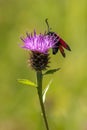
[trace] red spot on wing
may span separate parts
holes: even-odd
[[[67,43],[66,43],[61,37],[59,41],[60,45],[61,45],[66,49],[70,51],[71,51],[71,50]]]

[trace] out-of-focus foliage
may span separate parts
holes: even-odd
[[[40,108],[38,100],[37,93],[36,89],[32,87],[28,87],[18,83],[17,79],[21,78],[22,79],[29,79],[34,82],[36,81],[35,76],[35,72],[28,67],[27,63],[28,53],[20,48],[19,45],[21,43],[20,36],[25,36],[25,32],[33,32],[34,28],[38,33],[46,31],[47,28],[45,22],[45,18],[49,18],[49,23],[53,31],[57,32],[71,46],[72,52],[66,51],[66,56],[65,60],[59,52],[56,56],[51,55],[51,64],[50,62],[51,69],[57,68],[61,68],[59,71],[52,75],[46,75],[44,78],[44,88],[48,84],[51,79],[53,79],[51,86],[47,94],[46,107],[47,115],[50,127],[50,130],[87,130],[87,63],[87,44],[87,0],[27,0],[0,0],[0,130],[43,130],[45,129],[43,121],[40,112]]]

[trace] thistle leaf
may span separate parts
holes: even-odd
[[[44,89],[43,94],[43,103],[45,103],[46,95],[49,88],[52,82],[52,80],[50,80],[50,81],[46,88]]]
[[[27,79],[18,79],[18,82],[22,84],[34,87],[37,87],[37,85],[31,81]]]
[[[46,71],[43,75],[51,74],[55,73],[55,72],[60,70],[60,68],[56,68],[58,69],[53,69]]]

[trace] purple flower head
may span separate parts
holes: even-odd
[[[31,51],[34,51],[42,53],[46,53],[49,49],[53,47],[55,43],[54,42],[55,39],[51,36],[46,35],[44,34],[40,34],[38,36],[34,30],[33,36],[32,33],[30,34],[27,33],[27,37],[25,38],[21,38],[24,44],[25,45],[21,47]]]

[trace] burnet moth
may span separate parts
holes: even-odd
[[[50,31],[52,29],[49,27],[48,20],[49,19],[45,19],[46,24],[48,28],[47,36],[48,35],[49,35],[53,37],[54,37],[55,41],[54,39],[55,45],[52,49],[52,55],[53,53],[55,55],[58,51],[59,49],[61,53],[64,58],[66,56],[64,50],[64,48],[68,50],[68,51],[72,51],[71,50],[69,46],[59,35],[54,32]]]

